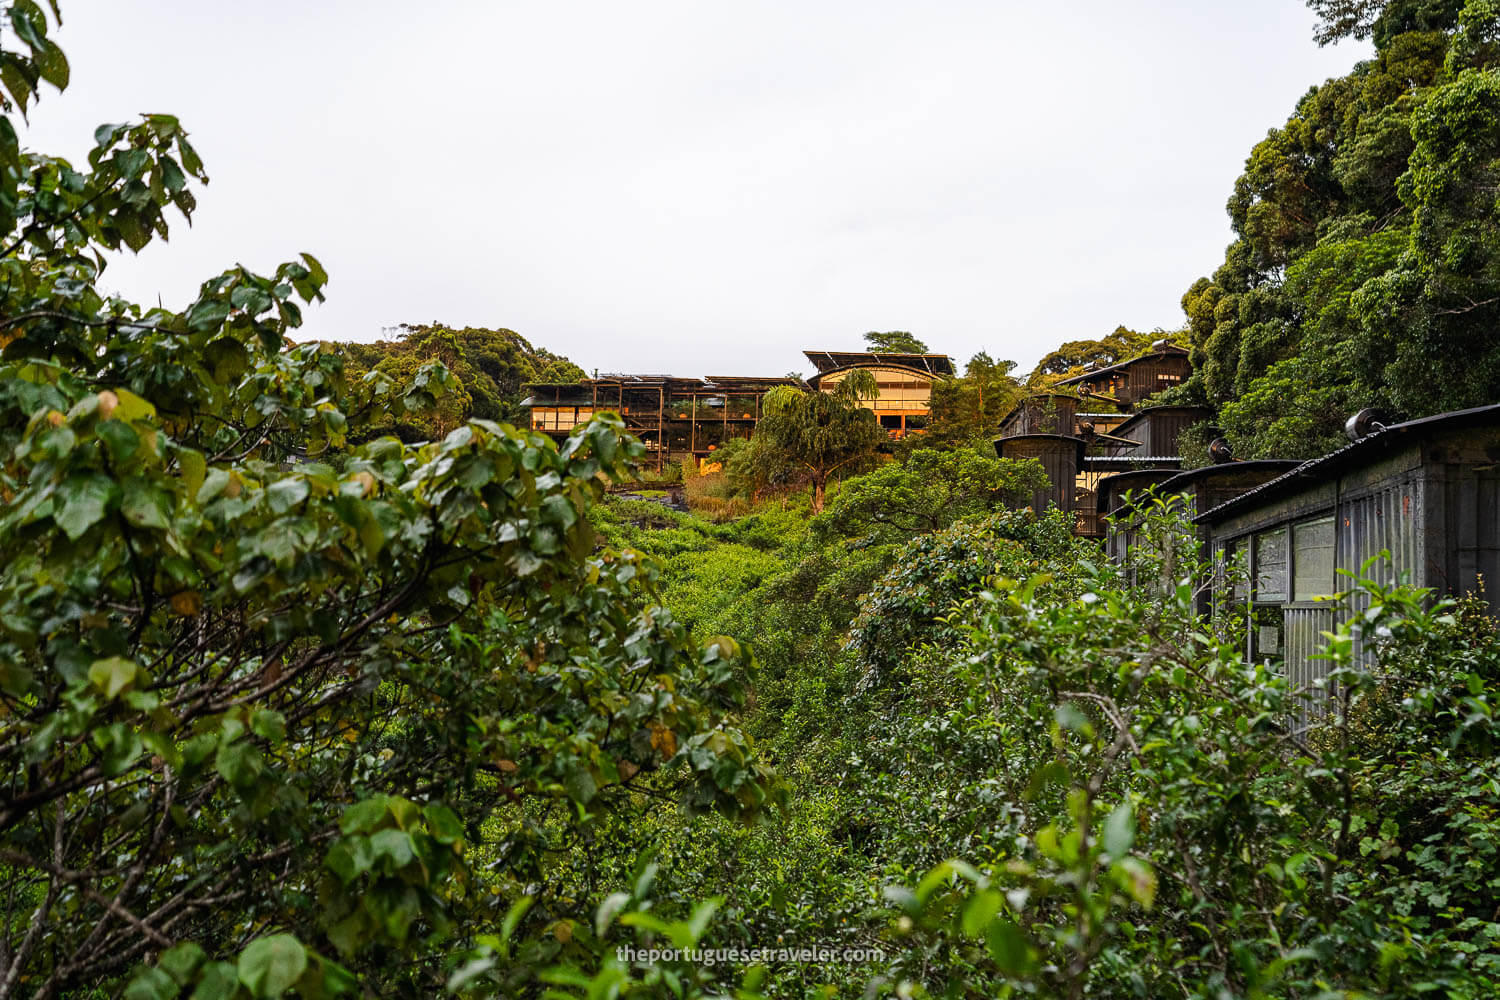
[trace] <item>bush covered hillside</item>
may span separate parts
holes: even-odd
[[[1409,417],[1498,398],[1500,8],[1488,0],[1311,0],[1326,36],[1373,39],[1374,58],[1309,92],[1287,123],[1255,147],[1229,204],[1236,237],[1221,268],[1187,293],[1183,331],[1117,331],[1060,345],[1025,379],[985,352],[935,387],[923,432],[892,439],[866,404],[882,390],[875,377],[848,376],[836,392],[770,389],[754,433],[646,483],[649,450],[610,412],[552,438],[524,427],[523,383],[581,379],[580,368],[507,330],[416,326],[373,346],[294,341],[330,279],[316,256],[209,276],[182,309],[140,305],[101,290],[109,253],[143,248],[192,215],[208,177],[184,123],[164,112],[101,128],[79,164],[20,147],[16,117],[70,80],[54,7],[0,0],[0,231],[0,864],[0,999],[254,1000],[297,997],[795,1000],[806,997],[1385,1000],[1500,997],[1500,635],[1482,594],[1441,595],[1385,581],[1378,558],[1340,582],[1333,628],[1319,637],[1327,682],[1294,688],[1276,659],[1249,655],[1246,566],[1208,558],[1174,498],[1138,495],[1137,545],[1117,563],[1063,511],[1033,507],[1050,480],[1037,460],[996,458],[996,426],[1023,396],[1089,366],[1138,356],[1164,337],[1191,345],[1192,376],[1154,399],[1202,404],[1244,454],[1318,455],[1355,405]],[[927,351],[910,331],[867,334],[881,351]]]

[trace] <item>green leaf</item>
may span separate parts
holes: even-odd
[[[118,420],[111,419],[98,425],[97,433],[107,446],[112,460],[118,464],[128,463],[140,447],[141,438],[131,426]]]
[[[975,892],[965,904],[962,916],[962,928],[965,935],[977,938],[983,937],[990,922],[999,912],[1002,900],[999,890],[986,888]]]
[[[187,496],[194,497],[199,493],[205,481],[207,468],[205,457],[201,452],[185,447],[180,447],[177,452],[178,463]]]
[[[189,941],[174,946],[163,953],[158,960],[158,967],[167,972],[179,984],[184,986],[192,981],[206,957],[203,949],[196,943]]]
[[[371,848],[375,857],[389,858],[393,870],[399,870],[409,864],[414,857],[410,836],[402,830],[389,828],[376,832],[370,839]]]
[[[290,934],[279,934],[253,941],[241,954],[238,964],[238,975],[241,983],[249,989],[253,996],[260,998],[278,998],[291,989],[307,968],[307,952],[299,940]]]
[[[93,661],[88,670],[89,682],[109,699],[114,699],[135,681],[139,668],[133,661],[122,657],[112,657]]]
[[[251,713],[250,727],[253,732],[266,739],[274,745],[284,741],[286,732],[286,722],[285,717],[281,712],[267,709],[258,709]]]
[[[173,1000],[178,996],[179,986],[168,973],[158,968],[144,968],[138,970],[123,994],[124,1000]]]
[[[179,133],[177,140],[177,145],[182,165],[187,172],[196,176],[201,176],[203,171],[203,164],[196,152],[187,140],[186,135]]]
[[[304,479],[295,477],[279,480],[268,487],[265,493],[273,513],[282,514],[307,498],[309,491],[308,483]]]
[[[201,505],[206,504],[223,492],[231,480],[231,472],[226,469],[216,467],[209,470],[206,474],[202,485],[196,495],[196,502]]]
[[[601,940],[618,915],[630,901],[630,894],[623,892],[616,892],[607,897],[597,909],[595,919],[595,933]]]
[[[1002,971],[1012,976],[1022,976],[1030,972],[1033,964],[1032,952],[1024,934],[1014,922],[1007,919],[999,919],[991,922],[988,927],[986,943],[991,957]]]
[[[69,477],[58,490],[62,503],[62,508],[53,518],[71,540],[77,540],[91,527],[102,519],[118,497],[119,489],[113,480],[103,474],[94,473]]]
[[[95,730],[92,735],[94,742],[100,751],[101,763],[106,776],[114,776],[122,773],[141,756],[142,744],[138,734],[130,727],[122,723],[116,723],[101,729]]]
[[[190,309],[187,317],[189,328],[197,332],[203,332],[219,328],[232,311],[229,303],[218,300],[205,300],[197,303]]]
[[[585,767],[578,767],[568,774],[564,781],[564,786],[573,799],[583,804],[590,802],[594,797],[597,791],[597,784],[592,774]]]
[[[152,405],[128,389],[115,389],[115,395],[119,400],[112,417],[116,420],[122,420],[129,423],[139,420],[147,420],[156,416],[156,407]]]
[[[216,771],[232,786],[239,789],[245,789],[254,784],[264,770],[264,762],[257,748],[248,742],[239,741],[220,745],[215,762]]]
[[[374,858],[369,838],[357,835],[340,839],[329,850],[325,860],[325,865],[338,876],[343,883],[347,885],[360,875],[369,870]]]
[[[340,831],[346,834],[367,833],[378,828],[384,821],[388,813],[388,798],[383,795],[377,795],[352,804],[345,809],[340,819]]]
[[[50,42],[35,52],[35,60],[42,78],[59,90],[66,89],[70,80],[70,66],[62,50]]]
[[[1122,803],[1111,812],[1106,822],[1103,834],[1103,843],[1105,851],[1115,860],[1123,859],[1134,842],[1135,830],[1135,823],[1132,811],[1128,803]]]
[[[239,985],[237,971],[234,965],[226,962],[211,962],[204,968],[198,983],[188,1000],[231,1000],[238,991]]]
[[[151,482],[139,477],[131,477],[125,481],[123,496],[120,508],[127,521],[134,527],[166,530],[170,527],[169,502],[164,493]]]
[[[462,843],[465,832],[459,817],[449,807],[442,803],[434,802],[424,806],[422,811],[430,833],[439,843],[450,844]]]

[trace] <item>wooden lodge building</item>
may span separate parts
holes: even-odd
[[[644,443],[657,469],[689,457],[703,462],[728,440],[749,437],[761,416],[764,396],[776,387],[790,385],[809,391],[831,391],[853,370],[867,370],[874,374],[880,391],[878,397],[865,403],[893,439],[924,429],[927,421],[933,381],[954,376],[954,368],[948,355],[820,351],[809,350],[804,353],[817,372],[805,381],[797,377],[711,376],[700,378],[659,375],[606,374],[574,383],[528,384],[530,427],[556,437],[565,437],[599,411],[619,413],[629,431]]]
[[[1192,372],[1186,349],[1160,341],[1146,355],[1064,380],[1051,391],[1026,398],[1003,420],[994,447],[1001,458],[1035,458],[1046,468],[1051,485],[1034,496],[1031,504],[1039,511],[1054,506],[1075,516],[1075,532],[1086,537],[1104,537],[1106,509],[1099,504],[1101,485],[1112,475],[1152,469],[1163,478],[1182,469],[1179,439],[1185,430],[1209,417],[1208,411],[1194,407],[1141,405],[1156,393],[1179,384]]]

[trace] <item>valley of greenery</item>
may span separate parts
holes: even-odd
[[[1195,375],[1164,398],[1210,404],[1242,455],[1316,456],[1360,405],[1408,418],[1500,399],[1500,5],[1490,0],[1312,0],[1326,38],[1373,38],[1375,56],[1309,94],[1251,155],[1229,205],[1236,235],[1221,268],[1186,293],[1187,327],[1062,344],[1026,378],[984,353],[935,390],[929,432],[891,445],[860,401],[873,387],[852,376],[829,395],[776,389],[753,439],[723,449],[721,473],[640,483],[644,447],[606,414],[559,443],[518,427],[524,382],[578,379],[582,369],[506,330],[417,325],[373,346],[291,340],[329,278],[310,254],[262,275],[237,267],[209,279],[183,310],[142,307],[98,291],[107,251],[138,250],[194,210],[205,172],[182,124],[167,114],[100,128],[85,165],[20,148],[14,118],[70,75],[50,14],[31,0],[6,0],[0,164],[0,763],[0,996],[218,1000],[277,997],[798,997],[1485,998],[1500,995],[1500,644],[1483,605],[1350,578],[1371,600],[1326,642],[1338,708],[1307,733],[1286,725],[1300,698],[1272,665],[1246,659],[1242,617],[1197,612],[1198,552],[1169,502],[1149,500],[1145,539],[1128,566],[1114,565],[1061,514],[1027,509],[1041,467],[996,458],[988,437],[1023,392],[1172,337],[1191,347]],[[880,350],[925,350],[910,332],[867,334]],[[849,948],[840,960],[795,961],[776,949]],[[1373,669],[1354,656],[1355,630],[1380,639]],[[722,961],[668,949],[743,949]]]

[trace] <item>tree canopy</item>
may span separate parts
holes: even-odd
[[[864,334],[867,350],[878,352],[916,354],[929,353],[929,348],[925,343],[909,332],[904,331],[872,332]]]
[[[377,370],[399,381],[409,380],[426,365],[440,361],[457,382],[440,407],[427,407],[421,415],[406,414],[389,428],[380,428],[410,441],[438,439],[469,418],[523,423],[523,386],[528,383],[566,383],[584,379],[584,371],[567,359],[535,346],[519,334],[507,329],[454,328],[438,323],[400,326],[396,340],[338,345],[348,358],[353,374]]]
[[[1228,205],[1236,238],[1214,276],[1197,280],[1184,296],[1195,374],[1174,397],[1221,407],[1221,422],[1244,457],[1316,455],[1338,443],[1341,420],[1353,410],[1372,405],[1397,418],[1412,418],[1500,399],[1500,348],[1491,334],[1500,316],[1500,219],[1492,197],[1495,163],[1500,154],[1497,13],[1490,3],[1411,0],[1377,3],[1312,0],[1327,37],[1372,37],[1375,57],[1307,92],[1290,118],[1253,149]]]
[[[791,386],[778,387],[766,395],[763,405],[763,416],[753,432],[752,446],[741,460],[757,462],[759,477],[793,476],[813,486],[813,512],[822,511],[827,484],[834,476],[854,474],[874,460],[877,447],[888,440],[872,410],[860,404],[877,396],[879,391],[873,375],[867,370],[854,370],[841,380],[832,392],[807,392]]]
[[[1024,393],[1021,382],[1012,375],[1016,365],[1012,360],[994,361],[987,352],[979,352],[968,361],[961,377],[934,380],[931,390],[931,410],[927,433],[920,439],[923,446],[952,447],[966,446],[978,441],[989,442],[1002,419],[1016,404]]]

